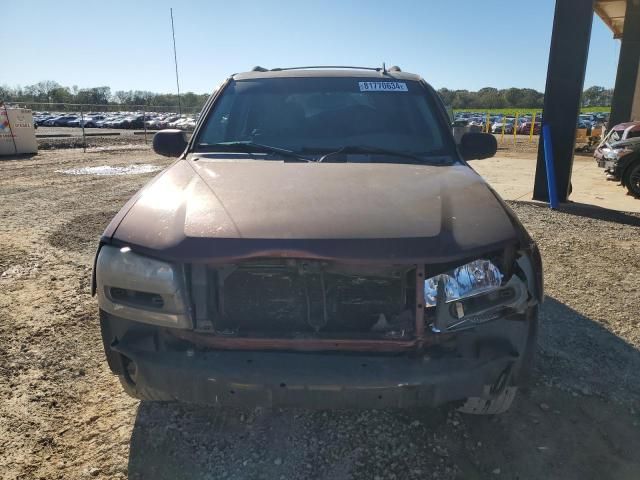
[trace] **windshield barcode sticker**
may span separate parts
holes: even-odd
[[[402,82],[391,82],[387,81],[383,82],[373,82],[368,81],[364,82],[359,82],[359,88],[361,92],[376,91],[404,92],[407,92],[408,90],[406,83]]]

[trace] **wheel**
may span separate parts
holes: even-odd
[[[504,413],[509,409],[517,393],[518,387],[512,384],[513,378],[511,368],[508,368],[502,372],[496,381],[493,385],[484,385],[482,397],[469,397],[462,406],[457,409],[462,413],[481,415],[492,415]]]
[[[640,197],[640,162],[637,162],[627,169],[623,176],[622,182],[627,189],[630,194],[636,197]]]
[[[469,397],[462,406],[457,409],[462,413],[480,415],[494,415],[506,412],[511,406],[516,396],[518,389],[517,385],[526,386],[531,380],[533,373],[538,334],[539,321],[538,316],[538,306],[530,308],[527,312],[528,330],[527,340],[520,363],[515,369],[504,371],[493,385],[485,385],[482,397]]]

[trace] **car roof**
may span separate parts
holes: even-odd
[[[248,72],[237,73],[231,76],[235,80],[243,80],[265,78],[290,78],[313,77],[319,78],[326,77],[347,77],[370,78],[421,81],[422,79],[419,75],[395,70],[388,70],[384,72],[380,69],[360,67],[296,67],[294,68],[289,68],[266,70],[256,70]]]
[[[625,130],[630,127],[633,127],[631,131],[635,131],[640,130],[640,122],[626,122],[624,123],[618,124],[613,127],[614,130]]]

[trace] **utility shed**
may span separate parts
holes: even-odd
[[[20,154],[26,154],[37,153],[37,144],[34,127],[32,111],[29,109],[15,108],[11,108],[0,106],[0,156]]]

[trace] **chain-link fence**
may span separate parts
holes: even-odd
[[[52,103],[17,102],[7,104],[8,108],[15,107],[31,109],[33,113],[33,122],[37,131],[35,135],[39,138],[82,137],[82,144],[86,149],[87,137],[126,135],[143,135],[145,142],[149,141],[155,131],[166,128],[177,128],[190,132],[194,128],[200,112],[200,108],[193,107],[181,108],[176,105],[152,105],[97,104]]]
[[[131,112],[140,112],[145,111],[151,113],[173,113],[189,115],[193,115],[199,112],[202,107],[189,107],[174,105],[156,105],[134,104],[92,104],[40,102],[5,102],[9,107],[13,106],[32,109],[35,112],[75,113],[85,112],[83,113],[97,112],[108,113]]]

